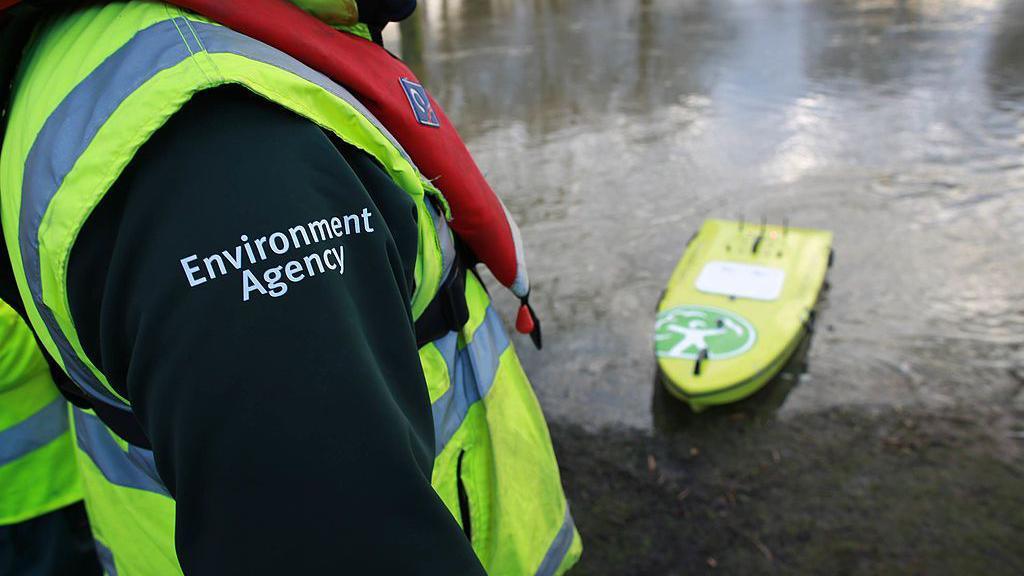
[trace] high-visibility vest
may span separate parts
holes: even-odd
[[[108,384],[106,376],[83,351],[68,300],[67,263],[80,229],[142,145],[196,93],[225,84],[237,84],[311,121],[373,157],[416,204],[419,216],[419,246],[411,308],[418,319],[438,292],[455,256],[451,233],[433,202],[444,203],[436,189],[422,176],[398,143],[346,89],[282,52],[228,28],[161,3],[136,1],[91,6],[53,17],[42,25],[25,53],[13,95],[0,164],[3,227],[22,296],[32,324],[47,349],[81,389],[108,411],[131,412],[131,403]],[[434,417],[436,456],[431,483],[458,521],[467,516],[472,526],[472,546],[489,574],[561,574],[577,561],[582,547],[567,505],[542,412],[505,331],[480,282],[469,273],[465,289],[470,319],[463,327],[419,348]],[[180,574],[173,546],[174,504],[157,472],[151,452],[114,434],[92,411],[73,409],[73,425],[87,506],[99,551],[109,573],[122,576]],[[460,491],[467,496],[469,510],[460,510]]]
[[[53,381],[49,367],[30,330],[15,310],[0,300],[0,526],[23,522],[79,501],[82,497],[68,423],[67,405]]]

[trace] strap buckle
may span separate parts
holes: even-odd
[[[469,321],[469,310],[465,295],[466,271],[457,254],[448,276],[442,284],[434,298],[423,312],[415,324],[415,329],[417,340],[417,346],[421,348],[427,344],[444,336],[449,332],[460,330]]]

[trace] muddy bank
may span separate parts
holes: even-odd
[[[741,574],[1024,574],[1024,466],[1012,422],[1021,415],[999,411],[861,411],[838,409],[777,420],[743,407],[691,416],[664,398],[656,398],[663,424],[655,433],[612,429],[589,431],[577,425],[552,423],[552,432],[574,513],[587,547],[576,575],[727,573]]]

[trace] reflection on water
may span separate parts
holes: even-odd
[[[538,354],[520,346],[546,410],[555,417],[585,424],[652,425],[650,394],[655,371],[649,336],[657,298],[687,239],[706,217],[761,217],[835,230],[837,255],[829,298],[807,358],[808,371],[783,401],[783,415],[837,405],[1024,404],[1024,252],[1024,1],[911,1],[577,0],[425,0],[414,19],[385,35],[387,43],[409,61],[458,125],[485,172],[523,226],[535,287],[534,301],[545,323],[546,350]]]

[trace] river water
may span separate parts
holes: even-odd
[[[1006,481],[995,490],[1020,507],[1024,390],[1024,0],[899,1],[683,0],[425,0],[414,18],[386,35],[387,44],[406,59],[442,105],[523,229],[534,287],[533,302],[545,324],[545,349],[538,353],[523,338],[518,347],[552,425],[576,509],[593,494],[580,442],[622,442],[623,457],[684,444],[719,453],[718,473],[746,456],[731,424],[748,413],[771,423],[755,430],[783,445],[813,444],[808,436],[844,438],[823,452],[858,451],[866,441],[869,460],[845,462],[880,475],[895,471],[880,464],[889,453],[871,443],[905,418],[924,444],[948,446],[939,454],[906,456],[934,473],[937,494],[973,485],[969,478],[951,478],[935,459],[975,458],[999,464]],[[737,412],[693,418],[657,390],[651,336],[656,301],[688,239],[706,217],[742,218],[834,230],[836,257],[814,335],[798,364]],[[589,573],[667,573],[695,558],[702,570],[720,565],[713,541],[680,564],[620,563],[621,572],[590,565]],[[784,530],[765,528],[768,511],[729,529],[771,549],[787,548]],[[1001,533],[1003,548],[1024,550],[1024,519]],[[593,507],[587,515],[603,551],[606,513]],[[880,559],[875,565],[920,570],[916,552],[894,564]],[[699,466],[680,465],[683,479],[700,486]],[[1023,551],[994,566],[1024,570]],[[778,569],[781,556],[750,547]],[[989,515],[977,520],[1005,529],[1007,520]],[[793,570],[815,572],[822,564],[790,564]],[[516,303],[498,298],[508,318]],[[930,498],[918,493],[923,511]]]
[[[687,239],[707,217],[779,221],[834,230],[837,260],[803,381],[790,392],[782,410],[800,411],[845,404],[948,404],[1024,401],[1024,90],[1024,2],[854,2],[625,0],[533,1],[439,0],[422,4],[417,24],[390,38],[440,101],[522,227],[547,345],[540,355],[519,348],[551,415],[590,424],[621,423],[650,426],[653,308]]]

